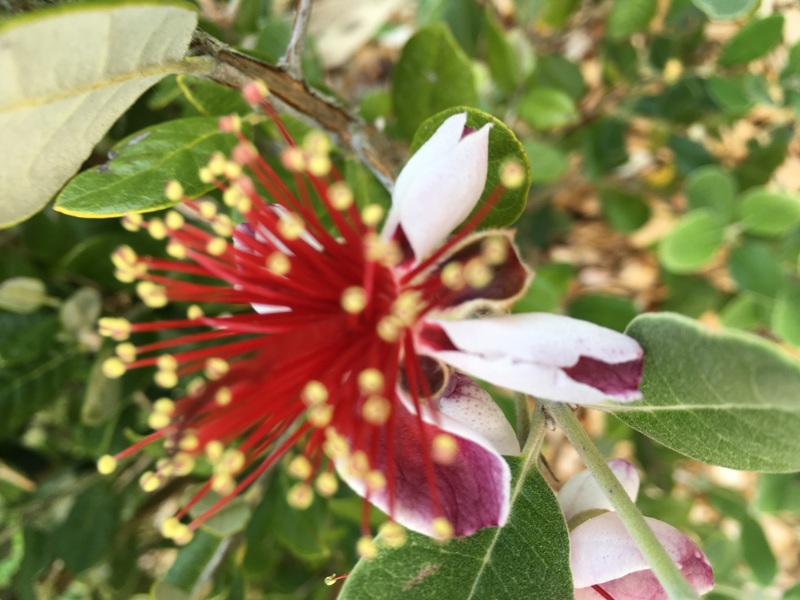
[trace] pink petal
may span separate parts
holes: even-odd
[[[438,401],[441,413],[458,421],[481,435],[488,440],[496,451],[504,455],[519,455],[520,447],[516,434],[502,411],[491,396],[469,377],[460,373],[453,373],[446,389]]]
[[[488,161],[488,140],[491,124],[484,125],[481,129],[462,138],[466,114],[451,116],[412,158],[398,177],[392,197],[392,209],[383,230],[384,237],[390,237],[395,234],[399,225],[402,229],[418,261],[427,256],[469,215],[479,200],[485,185]]]
[[[562,316],[540,313],[531,313],[489,318],[454,321],[432,321],[445,335],[430,330],[421,332],[421,337],[427,344],[426,352],[474,376],[494,384],[551,400],[590,404],[609,398],[620,401],[631,401],[642,397],[638,389],[643,361],[643,351],[635,340],[617,332],[586,322]]]
[[[387,452],[386,438],[382,438],[373,466],[386,474],[387,480],[393,481],[394,501],[392,508],[388,490],[370,494],[367,499],[408,529],[432,536],[431,521],[441,515],[449,520],[456,536],[467,536],[484,527],[504,525],[508,517],[511,475],[508,465],[486,440],[465,425],[445,415],[438,414],[438,426],[432,423],[433,417],[427,409],[423,414],[425,436],[423,440],[416,416],[401,403],[397,403],[393,412],[394,440],[391,453]],[[429,482],[426,476],[426,452],[434,436],[443,432],[451,434],[459,447],[454,463],[448,465],[434,463],[434,482],[440,508],[438,512],[434,509]],[[352,477],[337,463],[339,474],[359,495],[367,497],[364,481]]]
[[[588,588],[599,584],[617,600],[640,598],[654,599],[661,597],[654,594],[662,588],[656,581],[657,589],[643,574],[649,572],[649,566],[633,541],[616,513],[609,512],[588,520],[577,527],[570,533],[571,549],[570,560],[575,588]],[[710,564],[704,554],[690,539],[677,529],[656,519],[646,518],[647,522],[671,558],[687,576],[697,592],[702,593],[709,591],[713,585],[713,576]],[[617,595],[609,589],[610,582],[615,582],[633,574],[643,577],[636,585],[649,586],[640,591],[645,595],[635,596]],[[620,582],[620,594],[626,589],[635,590],[636,586],[627,582]]]
[[[587,469],[571,477],[556,495],[567,521],[583,511],[598,509],[610,511],[614,508],[603,493],[599,485]],[[608,465],[619,480],[630,498],[635,501],[638,493],[640,479],[635,467],[626,461],[619,459],[608,460]]]

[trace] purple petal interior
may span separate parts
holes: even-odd
[[[625,397],[637,391],[642,378],[643,358],[621,363],[613,364],[585,356],[581,356],[577,363],[571,367],[563,369],[564,373],[576,381],[593,387],[611,396]]]

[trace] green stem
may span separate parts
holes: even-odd
[[[554,402],[545,402],[545,408],[565,434],[608,499],[671,600],[697,600],[698,596],[664,549],[638,509],[608,466],[605,457],[601,454],[568,405]]]
[[[531,425],[531,413],[529,401],[529,397],[525,394],[518,392],[514,393],[516,419],[517,427],[517,436],[521,445],[525,444],[529,436]]]

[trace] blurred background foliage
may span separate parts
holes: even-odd
[[[800,9],[793,0],[418,0],[317,0],[303,63],[304,77],[385,131],[402,155],[421,121],[453,105],[471,104],[504,120],[519,136],[531,161],[534,183],[516,238],[538,275],[518,310],[558,311],[620,330],[641,311],[670,310],[699,319],[711,327],[725,326],[759,333],[800,357],[800,144],[795,131],[800,108]],[[285,504],[289,478],[281,465],[205,527],[188,546],[179,549],[161,539],[155,524],[176,509],[199,478],[185,477],[148,496],[136,482],[153,457],[143,456],[109,478],[96,474],[96,458],[120,450],[147,431],[146,415],[157,394],[147,372],[109,381],[98,368],[111,349],[94,330],[100,314],[142,318],[149,312],[114,275],[108,254],[122,242],[145,254],[164,254],[159,242],[122,229],[117,220],[85,220],[47,210],[0,235],[0,598],[51,598],[262,598],[273,600],[336,598],[338,588],[323,585],[325,575],[347,572],[354,563],[362,502],[346,489],[300,513]],[[712,560],[718,585],[709,598],[739,600],[800,598],[800,476],[740,473],[695,463],[659,446],[613,418],[591,410],[583,418],[607,454],[632,458],[645,473],[642,511],[692,533]],[[246,109],[235,93],[209,81],[182,76],[167,78],[142,97],[113,127],[85,167],[102,164],[114,144],[146,127],[188,117],[212,117]],[[293,7],[285,2],[198,0],[202,29],[265,60],[277,62],[289,41]],[[552,433],[544,451],[554,477],[564,482],[581,464],[558,433]],[[359,196],[386,195],[365,168],[350,160],[343,170]],[[28,9],[36,2],[5,2],[3,10]]]

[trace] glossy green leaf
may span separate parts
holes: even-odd
[[[199,117],[171,121],[150,127],[123,140],[112,149],[112,157],[107,163],[82,173],[69,182],[56,200],[56,210],[73,216],[90,217],[108,217],[119,216],[127,212],[143,212],[163,209],[175,204],[164,196],[164,186],[169,179],[181,181],[186,195],[193,198],[207,192],[215,186],[199,181],[198,170],[206,165],[213,151],[229,153],[238,141],[234,135],[220,132],[216,117]]]
[[[562,307],[563,299],[575,276],[575,266],[565,263],[547,263],[539,266],[536,270],[534,279],[524,297],[513,304],[512,311],[516,313],[533,312],[558,312]]]
[[[100,4],[68,5],[34,12],[4,21],[0,27],[0,106],[0,147],[15,150],[6,154],[0,164],[0,227],[22,221],[41,209],[83,162],[116,119],[148,88],[167,74],[184,70],[183,57],[197,20],[194,10],[182,3],[141,1]],[[36,75],[23,78],[19,74]]]
[[[772,582],[777,572],[778,567],[776,559],[771,549],[761,526],[756,520],[749,516],[741,520],[741,545],[744,558],[759,583],[766,586]]]
[[[378,536],[379,554],[372,560],[359,562],[350,574],[340,595],[340,600],[387,600],[413,598],[419,600],[514,600],[522,598],[571,598],[573,590],[569,568],[569,546],[567,529],[555,496],[536,468],[537,457],[529,457],[525,463],[520,457],[507,458],[513,475],[511,509],[508,523],[503,528],[486,528],[468,537],[440,544],[422,535],[411,533],[405,545],[398,549],[391,549],[382,545]]]
[[[686,214],[668,234],[662,239],[658,249],[659,260],[667,269],[676,273],[689,273],[697,270],[708,263],[714,256],[722,242],[724,231],[707,209],[699,209]]]
[[[757,326],[761,320],[761,308],[758,303],[757,298],[746,292],[742,292],[729,301],[725,306],[720,313],[720,317],[722,324],[726,327],[738,329],[751,329]]]
[[[623,233],[630,233],[642,227],[648,220],[650,216],[650,209],[640,195],[631,193],[621,189],[605,188],[600,190],[600,197],[603,214],[614,229]]]
[[[563,152],[553,145],[532,140],[523,142],[523,147],[528,157],[531,167],[532,179],[533,183],[542,184],[552,183],[560,179],[568,171],[569,165],[567,157]]]
[[[520,118],[536,129],[543,130],[555,129],[577,121],[578,113],[572,98],[565,92],[556,88],[542,87],[536,87],[527,92],[519,103],[518,110]]]
[[[187,75],[177,75],[176,84],[188,102],[203,116],[219,116],[231,114],[238,114],[242,116],[249,114],[253,111],[252,107],[245,101],[240,92],[209,80]]]
[[[744,64],[762,57],[779,44],[782,39],[784,20],[783,15],[776,13],[762,19],[757,19],[749,22],[732,37],[723,48],[718,61],[721,66],[728,67]]]
[[[635,33],[646,30],[649,23],[655,15],[658,7],[658,0],[616,0],[612,5],[607,25],[606,33],[611,40],[618,41],[628,37]]]
[[[486,14],[487,27],[486,32],[487,57],[489,67],[492,77],[502,92],[511,93],[521,82],[523,74],[519,67],[513,47],[508,39],[507,34],[491,9],[487,9]]]
[[[800,198],[795,195],[771,191],[763,188],[756,188],[749,191],[742,197],[739,209],[741,220],[743,227],[755,234],[766,235],[779,235],[784,233],[800,224]]]
[[[168,584],[186,592],[190,592],[212,574],[208,572],[208,567],[214,561],[223,544],[227,545],[227,542],[218,536],[204,529],[199,529],[190,542],[179,550],[177,558],[164,578],[164,583]],[[160,596],[166,599],[170,596]]]
[[[461,112],[467,112],[466,126],[473,129],[478,129],[490,121],[493,125],[489,139],[489,157],[486,183],[482,197],[475,210],[479,210],[481,205],[492,191],[500,184],[500,167],[507,160],[515,160],[526,168],[525,182],[517,189],[507,190],[491,212],[481,224],[481,228],[502,227],[512,224],[519,218],[525,206],[531,183],[531,168],[523,147],[512,131],[502,121],[487,113],[470,107],[455,107],[438,114],[424,122],[416,133],[411,145],[412,154],[429,138],[448,117]]]
[[[774,332],[783,340],[795,346],[800,346],[800,284],[791,281],[777,296],[772,315],[771,325]]]
[[[410,139],[422,122],[439,112],[456,105],[476,105],[477,97],[472,70],[469,60],[446,27],[440,24],[432,24],[421,29],[407,42],[393,71],[392,98],[401,132]]]
[[[602,326],[622,332],[630,322],[639,312],[629,298],[607,294],[584,294],[571,301],[567,307],[567,314],[572,317],[596,323]]]
[[[707,80],[708,92],[721,109],[728,115],[735,117],[741,117],[756,104],[756,99],[750,89],[754,77],[749,74],[739,76],[731,77],[712,76]]]
[[[693,320],[671,313],[639,315],[625,332],[640,342],[645,352],[644,374],[641,386],[643,400],[609,409],[625,423],[677,452],[707,463],[738,469],[771,472],[788,472],[800,470],[800,370],[800,364],[772,344],[756,336],[738,332],[709,332]]]
[[[687,179],[686,184],[686,196],[689,210],[704,208],[721,224],[727,224],[733,216],[733,208],[736,191],[736,182],[729,172],[717,166],[706,166],[693,171]]]
[[[725,20],[734,19],[754,9],[758,5],[758,0],[692,0],[697,7],[708,15],[710,19]]]
[[[728,257],[728,266],[731,276],[741,288],[769,298],[774,298],[783,286],[785,277],[780,264],[767,245],[760,242],[748,241],[733,249]]]

